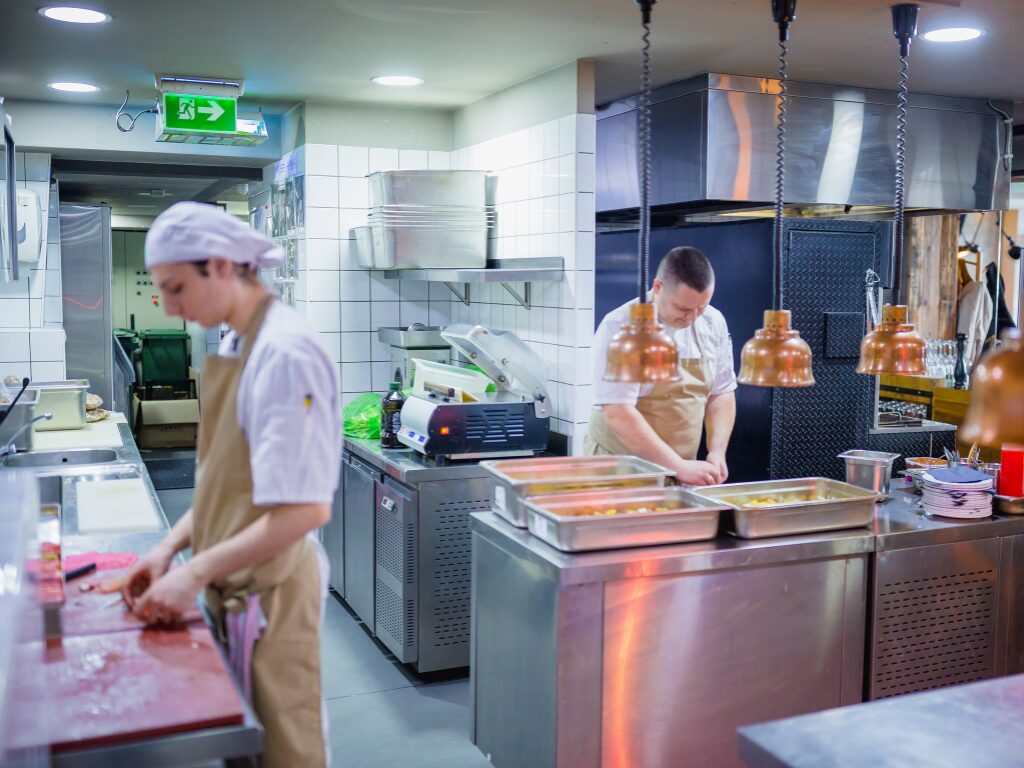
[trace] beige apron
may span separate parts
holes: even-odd
[[[639,398],[636,408],[660,438],[684,459],[695,459],[700,444],[707,401],[712,386],[713,374],[701,347],[695,327],[691,327],[699,357],[679,360],[680,381],[657,383],[649,395]],[[584,440],[585,455],[627,455],[631,453],[607,423],[601,407],[594,407]]]
[[[206,587],[205,599],[223,640],[227,638],[227,615],[262,609],[266,625],[251,651],[252,704],[266,732],[262,764],[271,768],[324,767],[326,759],[321,719],[319,626],[321,609],[319,568],[315,543],[304,537],[268,562],[236,572]],[[248,329],[240,357],[208,356],[204,364],[201,418],[193,512],[193,547],[196,554],[240,532],[272,508],[254,505],[249,444],[237,420],[237,394],[242,373],[274,297],[268,296],[259,306]]]

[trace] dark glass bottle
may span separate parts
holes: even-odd
[[[381,408],[381,420],[380,439],[382,448],[399,448],[403,447],[398,438],[399,429],[401,425],[400,416],[405,399],[401,391],[402,385],[400,381],[392,381],[389,385],[389,390],[386,396],[382,399]]]
[[[962,333],[956,333],[956,343],[957,357],[953,373],[954,383],[954,387],[958,389],[966,389],[967,383],[967,372],[964,358],[965,350],[966,334]]]

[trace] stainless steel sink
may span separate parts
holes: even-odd
[[[112,449],[77,449],[75,450],[27,452],[12,455],[5,458],[3,464],[7,467],[58,467],[72,465],[100,464],[114,462],[117,458],[117,452]]]

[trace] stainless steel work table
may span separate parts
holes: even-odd
[[[574,554],[561,553],[491,513],[473,515],[473,628],[471,649],[473,740],[496,766],[739,765],[736,728],[929,687],[1024,671],[1024,611],[1020,611],[1024,518],[999,516],[984,520],[958,521],[923,516],[912,493],[899,489],[877,507],[874,526],[812,535],[746,541],[727,537],[701,543]],[[945,663],[956,657],[952,675]]]
[[[1024,674],[854,706],[743,728],[740,732],[740,751],[749,768],[909,768],[917,765],[932,768],[1003,768],[1021,764],[1024,753],[1024,734],[1020,722],[1024,704]]]
[[[490,477],[475,461],[438,464],[409,448],[393,449],[382,448],[378,440],[374,440],[345,437],[343,441],[343,450],[349,451],[378,469],[384,474],[400,482],[410,485],[425,482]]]
[[[62,505],[62,550],[65,555],[86,552],[131,552],[143,556],[163,538],[170,528],[127,423],[119,424],[123,446],[117,449],[114,462],[96,465],[68,465],[64,467],[40,467],[32,470],[40,481],[41,502],[60,501]],[[137,765],[155,768],[190,765],[202,762],[256,756],[262,751],[263,728],[243,698],[245,712],[243,724],[203,729],[80,750],[62,751],[51,756],[52,765],[59,768],[99,768],[114,765]],[[161,523],[161,530],[144,533],[79,534],[77,528],[77,513],[72,488],[75,476],[103,474],[125,470],[136,471],[143,480],[155,511]]]

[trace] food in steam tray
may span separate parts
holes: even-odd
[[[787,494],[783,496],[763,496],[750,499],[746,498],[727,498],[722,500],[727,503],[746,508],[756,508],[814,502],[834,501],[839,499],[826,493],[810,493],[808,494]]]
[[[669,511],[670,507],[660,506],[650,508],[646,507],[628,508],[624,509],[612,508],[592,510],[586,510],[573,513],[579,516],[613,516],[627,514],[638,514],[654,512],[662,512]]]

